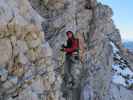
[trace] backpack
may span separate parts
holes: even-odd
[[[79,46],[78,50],[78,54],[81,61],[82,63],[84,59],[84,56],[87,46],[85,42],[85,40],[83,36],[84,35],[78,32],[75,37],[76,37],[76,38],[78,41],[78,48]]]

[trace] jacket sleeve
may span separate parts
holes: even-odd
[[[70,48],[65,48],[64,51],[68,53],[71,53],[75,51],[76,48],[77,50],[78,46],[78,40],[76,40],[72,42],[72,47]]]

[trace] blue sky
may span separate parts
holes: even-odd
[[[123,40],[128,40],[133,41],[133,0],[97,0],[100,1],[105,4],[109,5],[113,10],[114,14],[113,17],[116,27],[119,29]]]

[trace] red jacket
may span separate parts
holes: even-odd
[[[79,49],[78,43],[78,39],[75,39],[71,38],[73,39],[68,39],[67,41],[67,45],[64,49],[64,51],[68,54],[72,55],[76,50],[77,52],[78,47]]]

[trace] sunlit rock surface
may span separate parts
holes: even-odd
[[[44,39],[44,33],[42,30],[41,24],[44,20],[32,7],[28,1],[29,0],[0,0],[0,100],[52,100],[58,100],[59,96],[55,94],[60,94],[58,86],[59,85],[61,84],[61,80],[59,76],[55,75],[54,67],[54,63],[52,60],[52,50],[48,43]]]
[[[95,0],[28,0],[0,0],[0,100],[69,100],[132,100],[132,77],[133,79],[132,64],[133,57],[127,49],[123,48],[121,38],[118,30],[115,26],[112,19],[113,12],[109,6],[99,3]],[[63,96],[64,92],[61,89],[65,89],[62,84],[63,84],[63,70],[65,58],[65,54],[62,52],[60,52],[61,45],[65,43],[66,39],[65,32],[69,30],[73,31],[76,36],[77,32],[81,33],[80,38],[82,40],[83,47],[82,58],[82,62],[80,61],[76,63],[72,67],[72,74],[75,76],[76,80],[73,80],[77,83],[73,86],[72,84],[72,89],[66,89],[67,93],[66,97]]]

